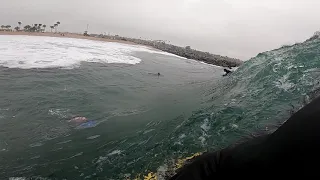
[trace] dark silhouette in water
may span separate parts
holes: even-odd
[[[159,72],[157,73],[147,73],[150,75],[158,76],[158,77],[162,76]]]
[[[227,69],[224,69],[224,72],[227,73],[222,76],[226,76],[230,73],[232,73],[232,71]]]
[[[276,131],[271,134],[265,135],[251,139],[251,140],[241,144],[228,147],[219,151],[207,153],[197,157],[189,164],[180,169],[177,174],[172,177],[171,180],[209,180],[221,177],[222,178],[228,177],[234,175],[243,175],[256,177],[256,175],[276,175],[280,174],[311,175],[319,176],[318,164],[320,160],[320,98],[317,98],[294,114],[281,126]]]

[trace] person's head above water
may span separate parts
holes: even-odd
[[[160,76],[160,73],[158,71],[157,75]]]
[[[230,70],[226,69],[224,69],[224,72],[228,73],[232,72]]]

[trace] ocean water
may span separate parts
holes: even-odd
[[[165,149],[163,149],[169,135],[196,110],[203,106],[203,98],[206,92],[203,87],[219,79],[222,74],[221,68],[178,57],[174,55],[151,49],[147,47],[64,38],[20,36],[0,36],[0,143],[0,177],[43,177],[51,179],[82,179],[100,177],[119,179],[125,174],[142,173],[146,170],[153,170],[165,161]],[[96,122],[90,129],[68,121],[74,116],[83,116]]]
[[[246,138],[272,132],[304,104],[311,100],[319,87],[320,43],[318,39],[262,53],[246,62],[228,77],[222,77],[223,72],[222,68],[182,58],[145,47],[129,45],[62,38],[11,36],[0,36],[0,167],[0,177],[21,177],[50,179],[149,179],[151,171],[160,179],[166,179],[165,174],[170,171],[174,162],[199,152],[212,151],[231,145]],[[84,116],[93,121],[93,127],[84,127],[68,121],[74,116]]]

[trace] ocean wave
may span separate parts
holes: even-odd
[[[70,69],[81,66],[81,62],[108,63],[137,64],[142,60],[134,56],[134,52],[144,52],[175,56],[175,55],[142,46],[124,44],[109,42],[104,42],[80,39],[32,36],[12,36],[6,35],[4,36],[0,36],[0,66],[11,68],[19,68],[23,69],[38,68],[63,68]]]

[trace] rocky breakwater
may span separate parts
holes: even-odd
[[[192,49],[190,46],[185,47],[181,47],[166,43],[166,42],[159,40],[147,40],[132,38],[123,37],[116,35],[117,36],[97,35],[92,34],[89,36],[93,36],[103,38],[116,40],[129,41],[138,44],[149,46],[166,52],[190,59],[192,59],[219,66],[226,67],[237,67],[239,66],[244,62],[240,60],[235,58],[230,58],[230,57],[212,54],[208,52],[204,52]]]

